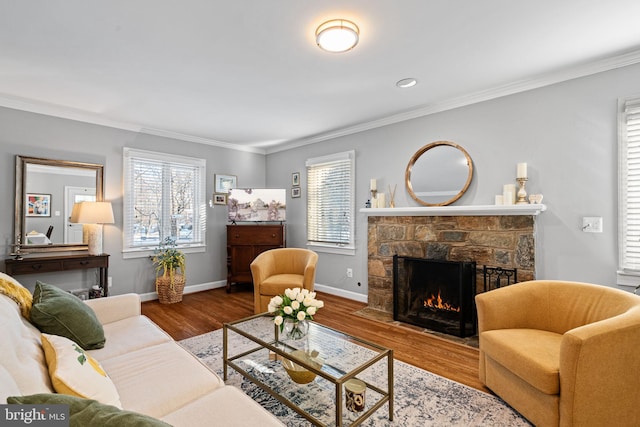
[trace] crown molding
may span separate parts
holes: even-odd
[[[424,105],[418,108],[352,126],[334,130],[268,147],[248,146],[160,129],[150,128],[137,124],[108,119],[96,113],[54,104],[30,100],[9,95],[0,94],[0,107],[4,107],[19,110],[113,128],[146,134],[192,142],[234,150],[262,154],[272,154],[361,132],[486,101],[602,72],[640,63],[640,49],[614,56],[543,74],[533,78],[513,82],[448,100]]]
[[[268,154],[279,152],[345,136],[401,122],[474,104],[522,92],[547,86],[562,82],[640,63],[640,49],[619,55],[543,74],[533,78],[513,82],[448,100],[431,104],[376,120],[319,134],[308,138],[303,138],[266,149]]]

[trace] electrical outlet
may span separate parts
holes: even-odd
[[[352,278],[353,276],[353,272],[352,268],[347,268],[346,274],[348,278]]]
[[[603,217],[583,217],[583,224],[582,229],[584,232],[601,233],[603,232]]]

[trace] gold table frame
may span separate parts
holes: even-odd
[[[239,365],[236,361],[244,357],[266,349],[277,358],[285,358],[291,360],[335,385],[335,425],[339,427],[343,426],[343,413],[342,409],[343,391],[343,384],[348,380],[385,359],[387,360],[387,390],[365,381],[366,387],[374,391],[380,395],[380,399],[373,405],[352,421],[351,426],[356,426],[360,424],[387,402],[389,406],[389,420],[393,421],[393,350],[347,334],[332,328],[313,322],[313,326],[323,333],[327,333],[335,336],[340,340],[347,341],[353,344],[360,345],[370,350],[377,351],[377,355],[339,376],[335,376],[311,365],[302,360],[293,358],[285,349],[293,350],[285,342],[280,340],[278,327],[274,325],[273,340],[266,341],[240,328],[239,325],[263,317],[271,317],[265,313],[251,316],[234,322],[224,323],[223,328],[223,375],[225,382],[227,378],[228,367],[233,369],[255,384],[282,403],[289,407],[315,425],[320,426],[326,425],[319,420],[289,400],[280,395],[267,384],[261,381]],[[257,344],[257,347],[229,357],[228,339],[229,330]]]

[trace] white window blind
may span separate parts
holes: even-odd
[[[619,219],[620,235],[619,241],[620,253],[619,257],[621,273],[640,274],[640,98],[625,100],[621,113],[620,128],[620,158],[619,173],[620,177],[619,202]]]
[[[354,248],[354,187],[355,151],[350,151],[327,156],[315,158],[306,160],[307,176],[307,239],[309,245]]]
[[[205,177],[206,161],[202,159],[124,148],[124,203],[123,222],[124,226],[123,251],[142,251],[155,248],[162,241],[168,237],[174,239],[179,247],[204,246],[206,217],[205,200]]]

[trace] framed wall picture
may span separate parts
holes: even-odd
[[[231,188],[237,188],[237,177],[233,175],[228,175],[214,174],[215,186],[215,193],[222,193],[227,194]]]
[[[292,174],[292,185],[293,187],[297,187],[300,186],[300,172],[295,172],[293,173]]]
[[[51,194],[42,194],[26,193],[26,217],[51,217]]]
[[[291,188],[291,197],[294,198],[300,198],[301,196],[301,188],[299,187],[295,187]]]
[[[214,194],[213,198],[214,204],[219,205],[226,205],[227,203],[227,194],[221,193],[219,194]]]

